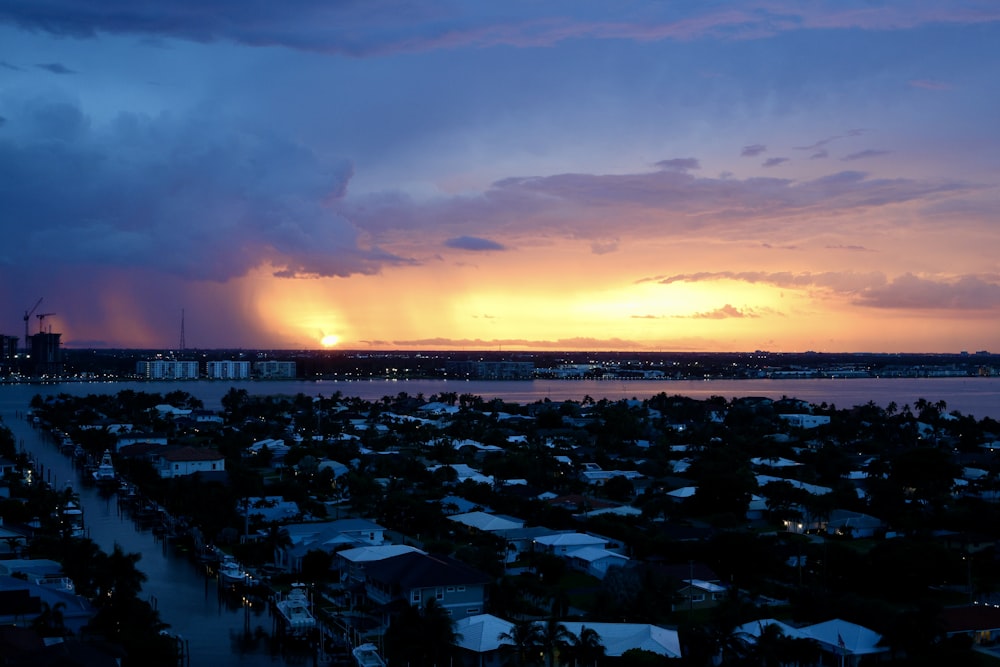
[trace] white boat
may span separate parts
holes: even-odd
[[[102,456],[101,461],[97,468],[92,473],[93,478],[98,485],[105,485],[109,486],[117,484],[117,478],[109,449],[105,450]]]
[[[359,645],[353,649],[352,654],[358,666],[359,667],[385,667],[386,663],[379,654],[376,646],[371,643],[365,643]]]
[[[304,588],[293,584],[293,588],[276,605],[277,609],[281,616],[289,633],[294,635],[307,633],[316,626],[316,621],[310,609],[310,602]]]
[[[230,556],[226,556],[219,565],[218,572],[219,582],[227,584],[245,584],[248,578],[248,575],[235,559]]]
[[[65,505],[62,511],[61,516],[64,531],[73,537],[86,537],[86,532],[84,526],[84,522],[83,511],[78,503],[70,500]]]

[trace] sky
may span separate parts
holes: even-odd
[[[993,0],[657,1],[261,0],[0,0],[0,334],[58,332],[68,348],[234,348],[385,350],[518,350],[918,352],[1000,351],[1000,4]]]

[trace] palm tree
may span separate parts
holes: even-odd
[[[605,648],[599,634],[592,628],[582,626],[578,635],[570,635],[570,644],[567,653],[573,660],[574,667],[596,667],[601,658],[605,656]]]
[[[425,654],[428,659],[428,664],[435,665],[444,665],[450,662],[449,658],[453,655],[456,642],[461,639],[461,635],[455,631],[455,621],[449,613],[433,598],[428,600],[421,612],[421,618],[422,640],[425,646]]]
[[[33,620],[32,625],[42,636],[49,637],[61,637],[67,635],[67,628],[65,627],[63,610],[66,608],[66,604],[60,601],[50,606],[44,599],[41,603],[41,614]]]
[[[514,624],[509,631],[501,633],[497,636],[498,641],[507,643],[513,646],[515,667],[521,667],[531,664],[536,664],[534,658],[537,654],[537,650],[543,645],[543,637],[541,627],[532,621],[521,621]]]
[[[547,659],[548,667],[558,667],[558,655],[561,649],[568,644],[573,636],[561,622],[554,616],[550,616],[541,628],[542,643]]]

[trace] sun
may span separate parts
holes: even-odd
[[[325,347],[332,347],[337,345],[340,341],[339,336],[332,334],[328,335],[324,335],[321,340],[321,344]]]

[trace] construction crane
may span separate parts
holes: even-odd
[[[53,316],[57,313],[43,313],[36,315],[39,321],[39,333],[43,333],[43,320],[47,317]]]
[[[43,298],[39,298],[32,308],[29,310],[25,310],[24,317],[23,316],[25,329],[24,342],[24,349],[27,353],[29,349],[29,321],[31,316],[42,302]]]

